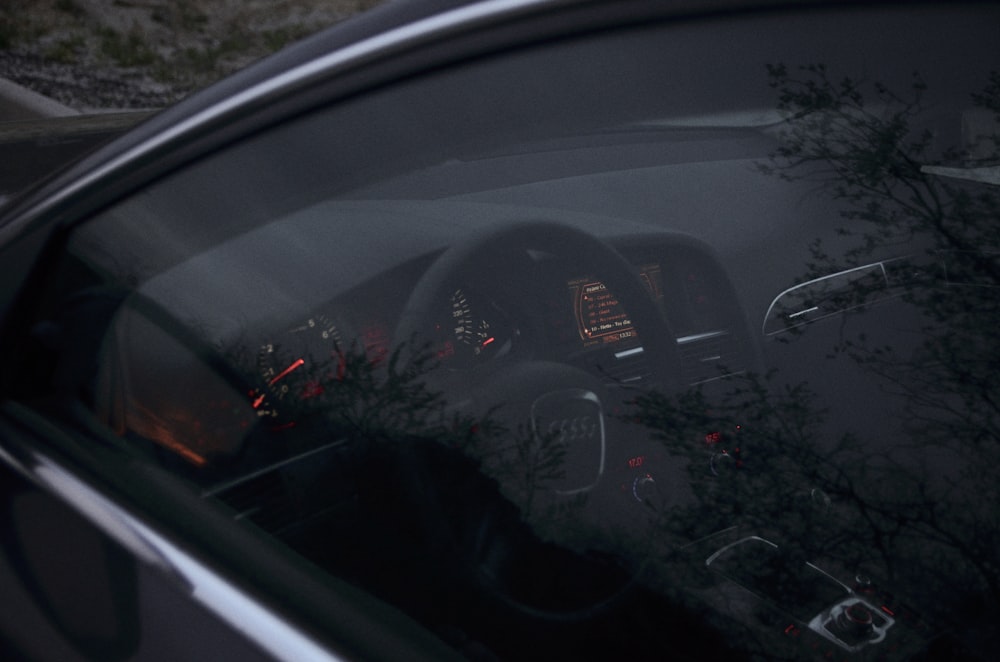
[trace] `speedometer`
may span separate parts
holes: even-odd
[[[496,303],[466,288],[456,288],[448,299],[448,320],[437,324],[437,330],[443,344],[438,356],[444,359],[463,359],[472,363],[492,358],[510,351],[517,332],[507,321],[507,315]],[[451,363],[453,367],[459,364]]]
[[[473,355],[478,356],[496,343],[496,338],[490,334],[490,323],[485,319],[475,316],[468,297],[462,289],[458,289],[451,295],[451,313],[453,321],[454,336],[456,340],[472,350]]]

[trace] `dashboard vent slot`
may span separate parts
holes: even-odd
[[[648,381],[653,374],[642,348],[637,347],[620,351],[602,350],[596,360],[592,359],[588,361],[587,370],[595,370],[601,374],[608,384],[622,385],[639,384]]]
[[[683,382],[689,384],[699,384],[743,371],[746,367],[738,337],[725,330],[719,330],[677,338],[677,343],[680,356]]]
[[[637,384],[648,380],[652,374],[645,356],[640,347],[635,350],[615,353],[611,360],[605,361],[603,365],[605,375],[611,381],[617,384]]]

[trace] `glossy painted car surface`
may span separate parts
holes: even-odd
[[[889,659],[989,658],[998,641],[1000,594],[997,385],[998,116],[1000,108],[1000,11],[988,4],[904,5],[505,1],[393,2],[286,51],[162,113],[6,207],[0,220],[0,396],[1,652],[39,659]]]

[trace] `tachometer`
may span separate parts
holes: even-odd
[[[340,335],[336,326],[325,317],[321,315],[307,319],[302,325],[289,330],[280,339],[263,344],[258,351],[257,360],[258,376],[262,382],[261,387],[251,392],[252,404],[259,417],[285,421],[297,405],[322,395],[331,378],[335,378],[339,363]]]

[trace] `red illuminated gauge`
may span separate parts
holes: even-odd
[[[473,303],[473,297],[460,288],[455,290],[449,299],[449,316],[446,323],[438,325],[444,336],[443,348],[440,354],[441,358],[462,357],[474,361],[487,359],[510,350],[512,333],[504,330],[506,326],[487,319]],[[490,312],[492,318],[503,320],[503,315],[492,305]]]
[[[322,395],[326,384],[336,376],[339,363],[340,336],[336,326],[323,316],[316,316],[305,321],[302,325],[289,330],[278,340],[263,344],[257,354],[258,376],[263,384],[251,393],[253,407],[261,419],[269,419],[287,422],[290,411],[295,409],[296,405]]]

